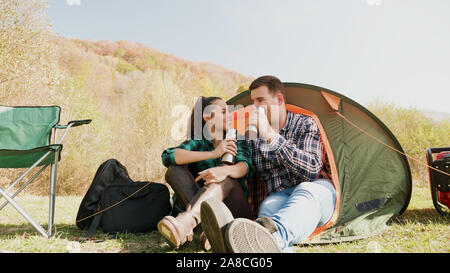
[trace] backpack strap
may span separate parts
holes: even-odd
[[[91,236],[96,232],[98,227],[100,223],[101,218],[101,214],[97,214],[93,219],[84,237],[81,237],[79,240],[80,243],[83,243],[91,239]]]

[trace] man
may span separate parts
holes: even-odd
[[[252,112],[249,118],[249,125],[257,125],[260,138],[247,140],[251,153],[251,158],[258,174],[264,181],[268,196],[261,204],[256,222],[245,219],[232,219],[226,208],[216,200],[212,199],[205,201],[202,205],[201,211],[202,217],[208,218],[207,225],[203,227],[211,244],[224,243],[230,252],[292,252],[292,246],[306,239],[317,227],[325,224],[332,217],[336,199],[336,192],[330,180],[318,179],[322,166],[322,147],[319,128],[312,118],[301,114],[295,114],[286,110],[284,91],[284,86],[278,78],[271,76],[264,76],[253,81],[249,88],[253,104],[264,108],[266,114],[256,111]],[[218,231],[226,229],[225,233]]]

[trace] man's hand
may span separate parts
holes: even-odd
[[[276,133],[271,126],[266,115],[258,111],[255,110],[250,113],[249,118],[248,124],[251,125],[256,125],[258,129],[258,131],[261,137],[266,140],[271,139],[273,138]]]
[[[199,176],[195,179],[195,183],[202,179],[205,180],[205,185],[207,185],[211,183],[215,183],[220,182],[224,180],[228,177],[229,173],[229,168],[226,167],[228,166],[218,166],[220,167],[216,167],[210,168],[201,172],[199,172]]]

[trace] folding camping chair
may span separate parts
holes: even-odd
[[[53,234],[53,228],[55,201],[58,162],[61,158],[62,143],[70,128],[79,126],[85,124],[89,124],[92,120],[78,120],[69,122],[67,125],[59,125],[60,115],[61,110],[59,106],[20,106],[16,107],[0,106],[0,168],[27,168],[26,171],[5,189],[0,188],[0,200],[3,196],[6,200],[0,207],[1,211],[7,204],[11,204],[18,212],[28,220],[37,231],[47,238],[50,238]],[[50,177],[49,211],[48,232],[40,225],[21,207],[15,202],[13,198],[22,191],[42,173],[50,164]],[[25,183],[16,191],[12,194],[8,193],[30,173],[36,166],[41,168]],[[57,129],[64,129],[63,136],[57,141]]]

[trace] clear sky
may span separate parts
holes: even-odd
[[[450,113],[450,0],[229,0],[49,0],[50,6],[48,14],[54,25],[53,32],[64,37],[97,40],[126,40],[142,43],[159,50],[188,60],[211,62],[248,76],[256,77],[269,74],[278,76],[282,81],[313,84],[339,92],[363,104],[379,99],[405,107],[411,106]]]

